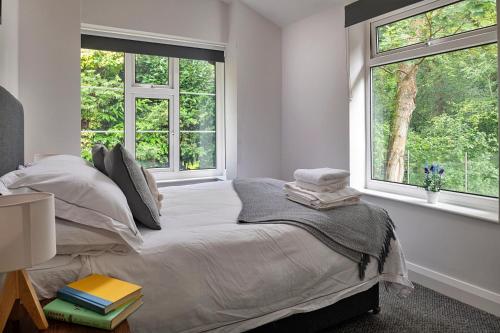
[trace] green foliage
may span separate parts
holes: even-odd
[[[496,15],[496,0],[465,0],[402,20],[385,25],[378,28],[378,51],[381,52],[416,44],[439,38],[447,37],[455,34],[495,25],[497,20]]]
[[[81,125],[82,133],[81,137],[82,155],[86,160],[91,160],[91,148],[96,143],[101,143],[109,147],[113,146],[117,143],[123,143],[124,139],[124,53],[89,50],[82,49],[81,54]]]
[[[162,85],[168,85],[169,73],[169,59],[165,57],[146,55],[141,55],[137,54],[139,55],[135,55],[135,82],[139,84]]]
[[[124,143],[125,100],[124,89],[124,54],[120,53],[81,49],[81,65],[82,99],[81,103],[82,125],[82,156],[91,161],[91,149],[94,144],[101,143],[111,148],[118,142]],[[179,59],[180,88],[180,170],[212,169],[216,167],[216,103],[215,64],[206,61]],[[136,158],[144,167],[170,168],[169,151],[169,115],[171,106],[168,99],[136,98],[136,139]],[[135,55],[135,82],[140,84],[161,85],[169,85],[169,59],[161,56]]]
[[[162,99],[140,98],[136,98],[136,158],[145,168],[169,168],[169,163],[169,100]]]
[[[215,64],[206,61],[202,61],[185,59],[180,59],[180,170],[212,169],[216,167],[216,101]]]
[[[404,183],[419,185],[424,177],[423,166],[427,163],[440,163],[447,169],[446,182],[443,188],[449,190],[498,197],[499,168],[498,157],[498,120],[497,43],[441,54],[411,61],[420,63],[417,75],[417,87],[416,108],[412,114],[406,147],[405,175]],[[389,64],[372,69],[373,108],[372,135],[372,175],[374,179],[384,180],[388,145],[391,132],[391,125],[396,111],[397,81],[397,69],[399,64]],[[470,27],[483,27],[496,23],[495,1],[486,0],[482,1],[464,1],[437,10],[430,13],[437,37],[442,37],[450,32],[470,30]],[[384,33],[384,49],[392,48],[408,44],[410,30],[416,31],[420,28],[419,36],[426,36],[425,23],[416,23],[417,17],[392,23]],[[465,11],[452,11],[448,9],[458,6],[466,7]],[[403,25],[408,25],[406,31]]]

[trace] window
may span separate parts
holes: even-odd
[[[157,171],[160,179],[201,177],[222,175],[224,167],[223,120],[223,64],[209,61],[173,58],[157,56],[82,49],[81,56],[82,136],[81,135],[82,157],[91,160],[91,149],[94,144],[101,143],[110,148],[120,142],[132,153],[140,164],[147,168],[152,168]]]
[[[81,50],[81,132],[82,157],[88,160],[92,160],[91,149],[94,144],[98,142],[110,147],[114,146],[115,144],[124,142],[124,134],[125,112],[124,53],[90,50]]]
[[[377,52],[379,53],[410,46],[426,43],[435,39],[439,39],[456,35],[496,25],[496,7],[495,0],[467,0],[461,1],[394,22],[387,24],[381,25],[376,28],[377,46]]]
[[[204,62],[185,59],[180,59],[180,166],[181,170],[211,169],[215,167],[216,161],[216,81],[214,65]]]
[[[405,13],[371,22],[371,52],[369,78],[370,122],[368,187],[400,192],[407,191],[401,185],[421,185],[424,175],[423,167],[427,163],[438,163],[446,169],[445,189],[451,196],[455,193],[497,198],[499,193],[498,88],[496,18],[495,0],[466,0],[462,1],[437,1]]]

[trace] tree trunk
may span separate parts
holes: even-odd
[[[415,101],[417,93],[417,87],[416,78],[419,65],[414,64],[403,63],[399,65],[397,73],[398,77],[397,96],[396,109],[391,130],[391,134],[387,153],[386,176],[386,180],[394,182],[402,182],[404,178],[404,172],[405,168],[404,161],[404,157],[406,148],[409,125],[411,120],[412,114],[416,107]]]

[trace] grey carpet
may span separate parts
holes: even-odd
[[[472,333],[479,332],[500,333],[500,318],[479,310],[421,286],[415,284],[415,290],[407,299],[401,299],[391,293],[386,292],[384,288],[380,288],[380,296],[381,312],[377,315],[368,314],[342,324],[333,330],[328,330],[327,333],[349,333],[353,332],[374,333],[378,332],[419,333],[436,332],[443,333],[448,332],[459,333],[463,332]]]

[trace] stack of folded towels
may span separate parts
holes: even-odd
[[[347,186],[350,173],[348,171],[328,168],[320,168],[316,169],[299,169],[294,172],[295,181],[290,183],[285,184],[284,188],[287,198],[291,200],[318,210],[324,210],[344,206],[353,205],[359,203],[361,195],[359,191]]]

